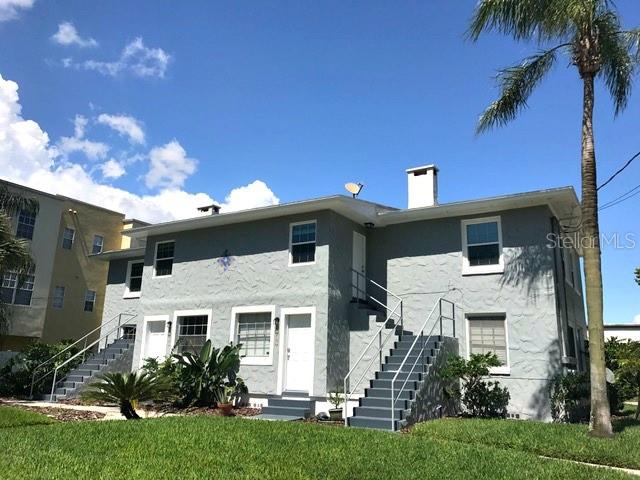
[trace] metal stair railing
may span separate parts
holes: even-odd
[[[125,334],[121,329],[121,315],[127,315],[129,320],[136,317],[138,314],[119,314],[118,318],[118,322],[115,328],[113,328],[96,340],[87,345],[80,351],[62,363],[56,366],[53,372],[52,389],[51,387],[50,401],[52,401],[56,386],[56,380],[59,369],[63,367],[82,354],[84,359],[84,353],[97,344],[99,349],[100,342],[105,341],[103,350],[106,356],[106,351],[109,344],[109,338],[115,331],[115,337],[113,341],[117,340]]]
[[[350,378],[374,343],[377,337],[378,341],[377,353],[379,365],[382,366],[382,352],[389,339],[394,336],[397,327],[403,328],[403,302],[402,298],[394,294],[378,283],[368,278],[362,273],[352,268],[352,272],[356,274],[356,283],[351,285],[357,294],[356,298],[360,300],[360,293],[364,294],[364,299],[369,300],[382,307],[387,313],[386,318],[363,350],[353,366],[344,378],[344,417],[345,425],[348,426],[348,403],[351,397],[366,376],[369,370],[376,358],[375,354],[366,366],[362,374],[352,388],[349,384]],[[380,289],[398,301],[391,307],[368,293],[366,288],[368,284]],[[382,333],[384,329],[388,327],[389,322],[393,323],[388,333],[383,337]]]
[[[395,408],[398,401],[408,382],[411,375],[421,359],[422,371],[424,371],[424,355],[426,347],[433,336],[435,330],[439,325],[439,334],[442,338],[443,332],[443,320],[451,320],[453,327],[452,335],[454,338],[456,333],[455,324],[455,304],[443,297],[439,297],[420,330],[420,334],[416,336],[394,376],[391,382],[391,421],[392,431],[396,431],[395,424]],[[396,396],[394,393],[394,386],[408,359],[418,342],[420,339],[420,348],[406,377]],[[434,322],[429,331],[425,340],[425,331],[430,320],[436,310],[438,307],[438,321]],[[442,310],[443,303],[451,304],[452,312],[452,316],[450,317],[443,315]]]
[[[44,367],[74,348],[78,348],[79,344],[83,344],[83,348],[79,351],[85,353],[88,349],[87,345],[90,337],[98,331],[118,319],[118,325],[120,325],[122,320],[122,316],[134,317],[137,315],[131,314],[126,314],[120,313],[89,332],[68,346],[34,368],[31,381],[29,398],[33,398],[34,385],[42,380],[52,373],[53,369],[47,370],[45,374],[36,379],[36,374]]]

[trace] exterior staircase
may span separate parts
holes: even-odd
[[[279,420],[288,421],[305,419],[311,417],[315,411],[315,402],[306,394],[286,394],[282,397],[268,397],[268,406],[262,408],[262,414],[254,417],[265,420]]]
[[[408,352],[416,339],[414,335],[404,332],[394,343],[390,355],[386,356],[380,370],[375,373],[375,378],[370,381],[370,387],[365,389],[365,396],[359,399],[359,406],[355,407],[353,416],[348,418],[348,425],[356,427],[397,430],[407,425],[407,418],[411,411],[411,405],[421,387],[438,352],[442,340],[441,336],[433,336],[421,344],[419,339],[413,350],[417,352],[422,350],[421,354]],[[395,405],[392,426],[392,418],[391,399],[392,395],[391,382],[405,359],[407,359],[395,382],[394,389],[394,396],[400,396]]]
[[[118,368],[118,364],[123,360],[127,352],[131,353],[134,345],[134,338],[118,338],[97,353],[92,354],[82,363],[68,373],[67,376],[56,383],[56,387],[49,400],[53,402],[70,398],[77,395],[90,383],[95,380],[97,375],[111,371],[120,371],[125,369]]]

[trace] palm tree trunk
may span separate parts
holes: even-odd
[[[594,73],[583,74],[584,95],[583,102],[582,145],[582,244],[584,258],[586,287],[586,299],[588,319],[590,368],[591,407],[589,431],[591,435],[601,437],[613,436],[607,391],[604,349],[603,310],[603,296],[601,266],[601,257],[599,233],[596,165],[593,133]]]

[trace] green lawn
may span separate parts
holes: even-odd
[[[2,479],[48,478],[75,479],[125,478],[146,479],[177,478],[245,478],[268,479],[274,478],[361,479],[393,478],[450,479],[605,479],[629,478],[621,473],[539,458],[534,454],[432,439],[424,435],[406,435],[364,430],[333,428],[313,424],[270,422],[253,420],[206,417],[174,417],[134,421],[80,422],[11,429],[11,435],[0,434],[0,470]]]
[[[0,406],[0,429],[25,426],[48,424],[55,423],[55,420],[41,414],[9,406]]]
[[[628,418],[615,422],[616,436],[612,439],[600,439],[587,437],[587,425],[546,424],[541,422],[525,421],[458,419],[449,419],[433,422],[425,422],[415,427],[412,432],[414,436],[432,439],[462,442],[466,444],[484,445],[530,452],[541,455],[566,458],[586,462],[640,469],[640,422]]]

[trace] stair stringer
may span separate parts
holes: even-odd
[[[435,358],[419,384],[415,399],[411,404],[410,412],[407,412],[406,422],[406,426],[422,421],[435,419],[448,415],[453,415],[460,410],[456,401],[448,397],[444,391],[445,382],[440,378],[439,374],[449,357],[453,355],[458,355],[459,350],[458,339],[450,337],[442,337],[440,347],[436,352]]]

